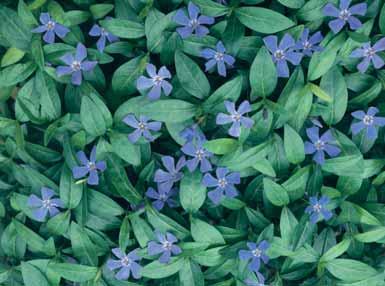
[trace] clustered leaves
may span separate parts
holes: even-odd
[[[350,285],[385,286],[385,198],[383,194],[385,178],[384,128],[385,124],[385,2],[378,0],[271,0],[104,0],[5,0],[0,3],[0,285],[53,286],[66,285],[103,286],[173,285],[177,286]]]

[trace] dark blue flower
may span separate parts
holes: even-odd
[[[310,57],[313,53],[314,52],[319,52],[323,50],[323,48],[318,45],[323,39],[321,32],[317,32],[311,36],[309,35],[311,31],[307,28],[306,27],[300,37],[299,41],[296,43],[295,48],[296,50],[300,50],[303,54]]]
[[[321,165],[324,164],[325,158],[325,152],[331,157],[337,157],[341,151],[337,146],[331,145],[335,140],[332,135],[330,130],[326,131],[320,138],[319,135],[319,127],[313,127],[305,130],[311,142],[307,141],[305,143],[305,154],[314,154],[313,159],[315,162]]]
[[[234,186],[234,184],[240,184],[240,174],[237,172],[229,173],[229,169],[220,167],[216,169],[216,174],[217,178],[214,178],[211,174],[207,173],[204,176],[202,182],[204,186],[209,187],[215,187],[215,190],[208,192],[208,196],[214,204],[218,205],[224,196],[229,197],[227,198],[232,198],[238,195],[238,192]]]
[[[192,157],[192,159],[188,160],[186,164],[190,172],[193,172],[198,166],[200,163],[200,171],[203,173],[213,170],[211,164],[208,159],[209,158],[213,156],[213,154],[205,149],[203,146],[203,141],[199,140],[195,141],[197,142],[189,142],[184,145],[181,149],[183,153],[187,155]]]
[[[385,38],[381,38],[376,44],[374,44],[372,48],[370,43],[364,43],[361,48],[356,49],[351,53],[350,57],[355,58],[363,58],[363,60],[357,65],[357,69],[362,73],[366,73],[365,72],[368,68],[370,64],[371,61],[375,69],[379,69],[383,67],[385,65],[384,61],[381,57],[377,55],[378,52],[383,51],[385,50]]]
[[[137,89],[141,91],[150,90],[147,95],[149,99],[153,100],[160,99],[162,89],[166,96],[170,95],[172,89],[172,85],[164,79],[171,79],[171,75],[168,69],[164,65],[160,68],[157,74],[156,67],[152,64],[147,64],[146,69],[147,73],[152,78],[148,78],[144,76],[140,76],[137,81]]]
[[[181,253],[182,253],[182,251],[180,247],[174,244],[178,241],[176,237],[172,234],[168,232],[164,234],[161,233],[157,231],[155,233],[158,242],[154,241],[150,241],[148,244],[148,255],[152,255],[150,256],[157,255],[162,253],[162,254],[159,258],[159,262],[165,264],[169,262],[172,255],[177,255]]]
[[[212,17],[201,15],[199,17],[200,11],[199,7],[194,4],[193,2],[189,2],[188,7],[188,18],[182,8],[178,10],[172,20],[183,27],[177,28],[177,31],[183,39],[188,37],[193,34],[199,37],[202,37],[208,34],[209,32],[208,28],[203,25],[210,25],[214,23],[214,18]]]
[[[133,114],[128,114],[123,120],[124,123],[133,128],[136,129],[136,130],[129,134],[128,138],[132,143],[136,143],[140,138],[140,137],[144,137],[144,139],[150,142],[154,141],[155,137],[152,135],[150,131],[159,131],[161,128],[162,123],[160,122],[155,121],[149,122],[150,119],[145,116],[140,115],[138,121],[136,118]]]
[[[174,208],[177,206],[177,202],[171,197],[175,197],[177,193],[177,189],[175,188],[167,188],[167,186],[163,184],[159,184],[158,186],[158,190],[153,189],[155,188],[150,187],[146,192],[146,196],[149,198],[155,200],[151,203],[155,209],[159,211],[167,204],[170,208]]]
[[[365,115],[365,112],[361,110],[353,112],[352,115],[355,118],[360,120],[360,121],[352,124],[351,127],[352,132],[354,135],[358,134],[361,130],[365,130],[365,136],[370,140],[374,140],[377,138],[378,134],[377,127],[381,127],[385,126],[385,117],[378,117],[374,116],[380,111],[378,109],[374,107],[370,107]]]
[[[33,194],[28,197],[27,205],[32,209],[33,218],[39,221],[45,221],[48,214],[51,218],[60,212],[58,208],[65,208],[61,200],[57,198],[53,198],[55,194],[53,190],[46,187],[42,187],[41,190],[41,198],[40,198]]]
[[[89,35],[95,37],[99,37],[99,38],[96,44],[97,48],[101,53],[103,52],[105,48],[106,42],[107,41],[111,43],[118,41],[119,41],[119,38],[116,36],[107,31],[105,28],[101,27],[97,24],[94,24],[90,31],[89,30]],[[107,18],[106,18],[107,20],[109,19]]]
[[[106,162],[104,161],[96,161],[96,147],[95,145],[92,149],[90,156],[90,160],[89,161],[87,157],[83,151],[78,151],[76,155],[78,160],[81,164],[81,166],[76,166],[72,168],[73,177],[76,179],[79,179],[84,177],[89,174],[87,181],[88,185],[97,185],[99,184],[99,180],[98,171],[103,172],[106,168]]]
[[[247,260],[247,261],[251,260],[248,266],[249,270],[251,271],[258,272],[260,268],[261,261],[261,259],[264,264],[268,264],[269,258],[266,254],[266,250],[270,247],[270,245],[266,240],[262,240],[258,245],[256,243],[248,242],[247,244],[248,250],[240,250],[239,252],[239,256],[241,260]]]
[[[137,249],[134,250],[127,254],[126,254],[119,248],[115,248],[111,251],[119,260],[112,259],[108,259],[106,266],[112,271],[120,269],[115,276],[116,279],[121,280],[127,280],[132,274],[133,278],[138,279],[142,278],[140,272],[142,267],[136,262],[142,260],[137,254]]]
[[[208,60],[205,65],[206,71],[207,71],[211,70],[216,64],[217,68],[218,74],[224,77],[226,77],[226,65],[232,67],[235,62],[235,58],[230,55],[226,54],[226,50],[222,42],[220,41],[219,41],[216,46],[216,50],[210,49],[211,48],[206,48],[201,51],[201,56],[206,59]]]
[[[329,220],[332,216],[332,212],[331,211],[327,209],[327,204],[328,204],[330,200],[327,196],[323,195],[319,200],[316,196],[310,197],[310,204],[305,210],[306,213],[310,215],[310,220],[314,225],[322,216],[325,220]]]
[[[162,186],[162,189],[171,189],[174,183],[175,183],[181,180],[183,176],[181,169],[186,165],[186,161],[184,156],[181,157],[178,161],[176,165],[175,166],[175,161],[173,157],[169,156],[163,156],[162,158],[162,162],[167,171],[167,172],[161,169],[159,169],[155,172],[154,179],[155,182]]]
[[[226,100],[224,104],[227,110],[230,114],[219,113],[216,118],[216,124],[221,125],[232,123],[232,125],[229,129],[228,134],[235,137],[239,137],[241,132],[241,126],[245,128],[251,128],[255,122],[253,120],[243,115],[246,113],[251,111],[251,107],[248,101],[246,100],[242,102],[237,111],[235,108],[235,103]]]
[[[288,61],[294,65],[299,65],[303,57],[302,53],[297,52],[293,49],[295,49],[295,41],[290,34],[286,33],[278,45],[278,37],[273,35],[263,38],[265,45],[272,55],[273,62],[276,64],[278,77],[285,77],[283,78],[289,77],[289,68],[287,62]]]
[[[366,14],[367,8],[367,3],[362,3],[356,4],[349,8],[351,0],[341,0],[340,2],[339,9],[337,8],[331,3],[326,4],[324,8],[323,7],[323,12],[325,16],[329,16],[337,18],[337,19],[330,21],[328,25],[335,34],[339,32],[346,24],[348,22],[351,29],[356,30],[362,26],[362,24],[359,19],[352,15],[360,15],[362,16]]]
[[[95,61],[91,61],[85,60],[87,56],[87,52],[86,47],[82,44],[78,42],[76,50],[76,54],[68,53],[64,55],[64,56],[60,58],[67,66],[59,66],[56,68],[56,72],[59,77],[66,75],[72,74],[72,78],[71,80],[72,84],[77,85],[81,85],[82,79],[82,71],[90,71],[96,66],[97,62]]]
[[[45,33],[43,36],[43,40],[47,43],[51,44],[55,42],[55,34],[60,38],[62,39],[68,34],[70,30],[69,29],[53,20],[50,16],[49,13],[41,13],[40,16],[40,21],[42,25],[32,30],[33,33]]]

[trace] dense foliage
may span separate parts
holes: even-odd
[[[384,193],[385,171],[384,133],[385,119],[385,4],[380,0],[265,0],[1,0],[0,8],[0,285],[46,286],[69,285],[122,286],[157,285],[170,286],[353,285],[376,286],[385,285],[385,199]]]

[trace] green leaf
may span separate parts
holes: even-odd
[[[201,184],[202,176],[198,171],[193,173],[189,173],[185,174],[180,184],[180,192],[179,194],[180,198],[180,202],[183,208],[187,211],[191,213],[197,212],[204,202],[206,198],[206,187]]]
[[[183,267],[185,263],[185,259],[181,257],[174,257],[173,259],[172,257],[170,262],[166,264],[161,263],[158,261],[154,261],[148,264],[142,268],[141,273],[142,276],[147,278],[154,279],[159,279],[171,276],[176,273]]]
[[[305,159],[304,144],[302,139],[298,133],[289,125],[285,123],[284,128],[284,147],[287,158],[290,163],[297,164],[301,162]]]
[[[238,148],[238,141],[234,139],[226,138],[222,138],[218,139],[215,139],[207,141],[204,143],[204,147],[209,151],[215,154],[222,155],[230,153],[234,151]]]
[[[263,181],[264,190],[264,194],[267,198],[273,205],[280,206],[286,205],[290,202],[289,197],[287,191],[282,186],[267,178],[264,178]]]
[[[300,8],[305,4],[305,1],[303,0],[278,0],[278,2],[285,6],[289,8],[295,9],[299,9]]]
[[[95,247],[84,228],[83,228],[74,222],[71,223],[69,234],[71,241],[71,245],[73,252],[74,256],[79,259],[82,263],[94,266],[98,265],[98,259]]]
[[[363,280],[369,278],[378,274],[376,270],[370,266],[362,262],[356,260],[348,259],[336,259],[327,263],[326,267],[329,272],[334,276],[339,279],[348,282],[354,282]]]
[[[45,277],[38,268],[34,266],[27,262],[21,262],[21,270],[24,283],[25,286],[48,286],[50,285]]]
[[[77,207],[83,195],[83,184],[76,184],[75,180],[73,178],[71,170],[68,167],[64,166],[62,170],[60,181],[60,198],[66,207],[70,209],[73,209]]]
[[[109,135],[110,140],[112,147],[112,149],[116,155],[117,155],[122,159],[128,163],[133,165],[136,166],[140,165],[141,161],[141,159],[140,146],[132,143],[128,140],[128,138],[127,134],[125,134],[114,132],[110,132]]]
[[[209,16],[216,17],[222,16],[226,14],[230,11],[230,7],[225,6],[215,2],[211,0],[195,0],[191,1],[198,5],[201,10],[201,14]]]
[[[92,15],[95,19],[99,19],[105,17],[108,13],[114,9],[114,5],[112,4],[93,4],[95,5],[91,5],[90,8],[89,8],[92,14]]]
[[[294,215],[290,210],[289,208],[285,207],[282,210],[280,218],[280,229],[281,237],[286,244],[286,245],[290,245],[291,240],[292,242],[292,237],[295,229],[298,224],[298,221]]]
[[[318,86],[314,84],[310,83],[308,83],[308,87],[310,87],[311,92],[319,98],[323,100],[328,102],[332,102],[333,100],[327,93]]]
[[[28,62],[26,63],[22,63],[9,66],[5,68],[0,71],[0,86],[4,87],[8,86],[12,86],[20,82],[25,80],[35,71],[36,67],[36,65],[32,62]]]
[[[204,277],[201,269],[199,265],[195,262],[191,260],[185,260],[185,262],[183,266],[180,270],[179,272],[179,276],[180,286],[204,286],[205,284]]]
[[[144,107],[140,110],[141,114],[147,116],[153,120],[165,122],[181,122],[186,121],[191,118],[195,116],[196,112],[196,106],[188,102],[176,99],[163,99],[165,100],[160,100],[149,102],[143,106]]]
[[[109,111],[103,102],[95,95],[91,95],[89,96],[83,96],[81,101],[81,105],[80,116],[81,122],[86,132],[95,137],[103,135],[106,131],[112,124],[112,117]]]
[[[55,216],[49,219],[47,223],[47,229],[53,234],[58,235],[62,235],[66,233],[69,227],[70,221],[70,213],[71,212],[67,211],[58,214]]]
[[[351,239],[348,238],[341,241],[341,242],[331,248],[326,252],[324,253],[320,259],[320,263],[327,262],[332,260],[340,256],[347,251],[351,243]]]
[[[385,236],[385,227],[379,226],[380,227],[376,227],[368,231],[354,235],[354,239],[355,239],[361,242],[367,243],[371,243],[382,240]]]
[[[225,244],[225,241],[223,237],[219,231],[213,226],[209,224],[208,223],[196,218],[192,218],[191,221],[191,235],[196,242],[205,242],[210,244],[211,245]]]
[[[10,47],[3,56],[1,60],[1,67],[5,67],[13,64],[16,63],[24,57],[25,53],[25,52],[14,47]]]
[[[384,4],[381,10],[379,18],[379,24],[380,30],[382,34],[385,34],[385,4]]]
[[[53,264],[49,264],[48,269],[56,273],[65,279],[74,282],[85,282],[91,280],[95,278],[98,271],[98,267],[87,266],[78,264],[62,263],[51,263]]]
[[[124,39],[137,39],[142,37],[145,36],[144,26],[141,24],[133,21],[120,19],[107,19],[109,20],[104,20],[100,21],[101,26],[114,35]]]

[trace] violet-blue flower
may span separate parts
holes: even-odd
[[[266,254],[266,250],[270,247],[270,245],[266,240],[262,240],[258,245],[256,243],[250,242],[247,243],[248,250],[240,250],[239,252],[239,256],[241,260],[247,260],[247,261],[251,260],[248,266],[249,270],[251,271],[258,272],[260,268],[261,263],[261,259],[264,264],[268,264],[269,258]]]
[[[107,31],[105,28],[101,27],[97,24],[94,24],[90,31],[89,30],[89,35],[95,37],[99,37],[96,44],[97,48],[101,53],[103,52],[105,48],[106,42],[107,41],[111,43],[118,41],[119,41],[119,38],[116,36]]]
[[[106,264],[110,271],[120,270],[116,273],[115,278],[119,280],[126,280],[132,275],[136,280],[141,278],[140,272],[142,267],[136,262],[141,260],[137,253],[137,249],[134,250],[126,254],[119,248],[113,248],[112,253],[119,259],[108,259]]]
[[[286,33],[278,45],[278,37],[273,35],[263,38],[265,45],[272,55],[273,62],[276,64],[278,77],[282,77],[286,78],[289,77],[289,68],[287,62],[288,61],[294,65],[299,65],[303,57],[302,53],[294,51],[295,45],[295,41],[290,34]]]
[[[64,208],[64,205],[61,200],[57,198],[52,198],[55,196],[55,192],[53,190],[46,187],[41,187],[41,199],[34,194],[30,195],[27,202],[28,207],[32,208],[33,218],[38,221],[45,221],[48,214],[51,218],[60,212],[58,208]]]
[[[150,131],[154,131],[156,132],[160,130],[161,128],[162,123],[161,122],[153,121],[149,122],[150,119],[148,117],[141,115],[139,116],[139,120],[132,114],[128,114],[123,120],[124,123],[129,126],[135,129],[137,129],[128,135],[128,139],[133,143],[135,143],[142,137],[149,142],[151,142],[155,140],[155,138],[151,133]]]
[[[218,74],[224,77],[226,77],[227,74],[226,69],[226,65],[230,67],[232,67],[235,62],[235,58],[230,55],[226,54],[226,50],[222,42],[220,41],[219,41],[216,46],[216,50],[208,48],[203,49],[201,52],[201,56],[206,59],[208,60],[205,65],[205,70],[207,71],[211,70],[216,64]]]
[[[76,166],[72,168],[73,177],[76,179],[79,179],[84,177],[88,175],[87,183],[90,185],[98,185],[99,183],[99,177],[98,172],[103,172],[106,168],[106,162],[104,161],[96,161],[96,147],[95,145],[92,149],[89,160],[83,151],[79,151],[76,155],[78,160],[81,164],[81,166]]]
[[[239,137],[241,132],[241,126],[245,128],[251,128],[255,121],[243,115],[251,110],[250,103],[246,100],[241,103],[236,111],[234,102],[228,101],[226,100],[224,103],[227,111],[231,114],[219,113],[216,118],[216,124],[221,125],[232,123],[232,125],[229,130],[228,134],[234,137]]]
[[[305,154],[314,154],[313,159],[316,163],[321,165],[324,164],[325,158],[325,152],[331,157],[337,157],[341,151],[337,146],[333,145],[333,143],[335,140],[330,130],[326,131],[320,138],[319,135],[319,127],[312,127],[305,130],[307,135],[311,142],[307,141],[305,143]]]
[[[218,205],[224,196],[230,198],[232,198],[238,195],[238,190],[233,186],[236,184],[240,184],[240,176],[239,172],[228,173],[230,171],[226,168],[218,167],[216,170],[216,179],[210,173],[206,173],[203,178],[202,183],[205,186],[210,188],[215,187],[215,190],[209,191],[208,196],[215,205]]]
[[[316,196],[310,197],[310,204],[305,210],[306,213],[310,215],[310,219],[311,223],[315,224],[321,218],[325,218],[323,219],[328,220],[332,217],[332,213],[331,211],[327,209],[327,204],[328,204],[330,200],[327,196],[323,195],[319,200]]]
[[[367,3],[362,3],[356,4],[349,8],[351,0],[341,0],[340,2],[339,9],[337,8],[331,3],[326,4],[323,10],[324,15],[332,17],[337,18],[337,19],[330,21],[328,24],[330,28],[335,34],[339,32],[346,24],[348,22],[351,30],[356,30],[362,26],[362,24],[358,18],[352,15],[360,15],[362,16],[366,14],[367,8]]]
[[[385,38],[383,38],[376,42],[372,47],[370,43],[364,43],[361,47],[356,49],[351,53],[350,57],[355,58],[363,58],[363,60],[357,65],[357,69],[362,73],[366,73],[365,72],[368,68],[370,64],[371,61],[375,69],[379,69],[383,67],[385,64],[383,59],[379,56],[376,54],[380,51],[384,51],[385,49]]]
[[[377,127],[381,127],[385,126],[385,117],[380,117],[374,116],[380,111],[375,107],[370,107],[366,114],[365,112],[361,110],[353,112],[352,115],[355,118],[360,120],[360,121],[352,124],[351,127],[352,133],[355,135],[359,133],[360,131],[365,130],[365,136],[370,140],[374,140],[377,138],[378,134]]]
[[[68,34],[70,30],[66,27],[60,24],[55,21],[50,17],[49,13],[41,13],[40,16],[40,21],[41,25],[31,31],[34,33],[44,33],[43,38],[44,42],[51,44],[55,42],[55,34],[60,38],[62,39]]]
[[[203,146],[204,141],[200,140],[195,141],[197,142],[189,142],[184,145],[181,149],[183,153],[187,155],[193,157],[186,162],[188,168],[190,172],[193,172],[198,166],[200,163],[200,171],[203,173],[213,170],[210,161],[207,159],[213,156],[213,154],[205,149]]]
[[[189,2],[188,7],[188,17],[183,9],[179,9],[173,17],[173,21],[182,26],[176,29],[180,36],[184,39],[188,37],[193,34],[199,37],[203,37],[209,33],[209,29],[205,25],[210,25],[214,23],[214,18],[212,17],[201,15],[199,17],[200,11],[199,7],[194,4],[193,2]]]
[[[161,169],[159,169],[155,172],[154,179],[155,182],[161,185],[166,189],[171,189],[174,183],[175,183],[181,180],[183,176],[183,173],[181,172],[182,168],[186,165],[186,160],[184,156],[180,157],[175,166],[175,161],[173,157],[169,156],[163,156],[161,160],[162,160],[163,165],[166,169],[168,171],[165,171]]]
[[[171,258],[172,255],[177,255],[181,253],[182,251],[180,247],[174,244],[178,242],[178,241],[176,237],[172,234],[168,232],[164,234],[156,230],[155,234],[158,242],[154,241],[150,241],[148,244],[148,255],[157,255],[162,253],[162,254],[159,258],[159,262],[165,264],[169,262]]]
[[[145,194],[148,198],[153,199],[152,205],[155,209],[159,211],[164,208],[165,204],[167,204],[170,208],[174,208],[178,205],[176,201],[172,198],[177,194],[177,189],[175,188],[168,188],[168,186],[163,184],[159,184],[157,190],[151,187],[149,187]]]
[[[66,54],[60,58],[67,66],[59,66],[56,68],[56,72],[59,77],[71,74],[72,76],[71,80],[72,84],[77,85],[81,85],[82,79],[82,72],[87,72],[92,70],[96,65],[98,61],[91,61],[85,60],[87,56],[87,52],[86,47],[82,44],[78,42],[75,55],[71,53]]]
[[[147,95],[150,100],[155,100],[160,98],[162,90],[166,96],[170,95],[172,89],[172,85],[164,79],[171,79],[171,74],[168,69],[164,65],[160,68],[157,74],[156,67],[152,64],[147,64],[146,70],[150,78],[144,76],[140,76],[137,81],[136,85],[138,90],[143,91],[149,90]]]
[[[310,30],[307,28],[305,28],[299,39],[296,44],[295,47],[296,50],[300,50],[303,54],[310,57],[313,53],[314,52],[319,52],[323,50],[323,48],[318,45],[323,39],[321,32],[317,32],[310,36]]]

